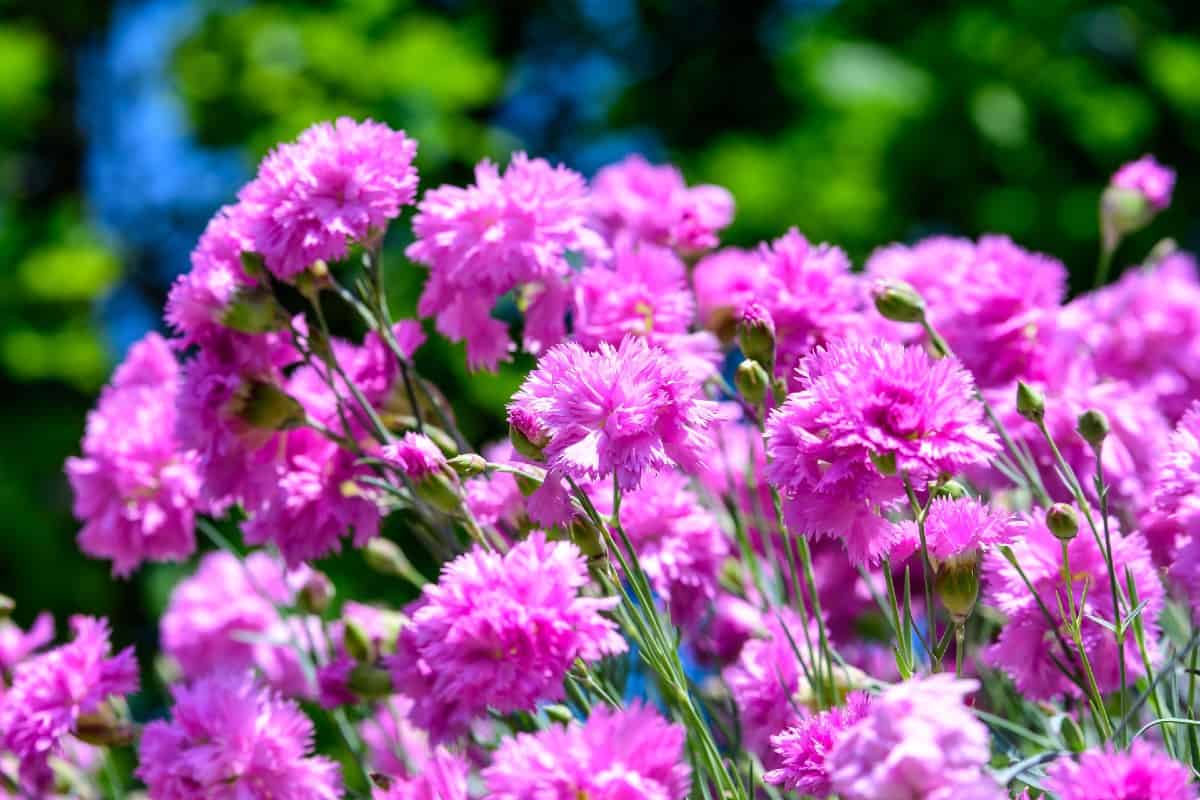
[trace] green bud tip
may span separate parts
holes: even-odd
[[[1072,717],[1064,715],[1061,720],[1060,733],[1062,739],[1068,750],[1074,753],[1082,753],[1087,747],[1086,739],[1082,730],[1079,725]]]
[[[885,453],[871,453],[870,459],[880,474],[885,477],[891,477],[897,475],[897,467],[896,456],[894,452],[889,452]]]
[[[745,399],[754,406],[761,404],[770,383],[770,378],[762,365],[753,359],[747,358],[741,362],[735,373],[735,386]]]
[[[1016,404],[1018,412],[1024,418],[1032,422],[1038,423],[1045,419],[1045,398],[1040,392],[1023,381],[1018,381]]]
[[[531,438],[516,425],[510,423],[509,430],[509,439],[515,450],[522,455],[536,463],[541,463],[544,459],[544,448],[549,441],[535,441]]]
[[[1071,541],[1077,534],[1079,525],[1078,514],[1072,506],[1064,503],[1056,503],[1049,508],[1046,513],[1046,523],[1048,528],[1055,537],[1062,541]]]
[[[392,694],[393,688],[391,677],[388,671],[370,664],[360,663],[352,669],[347,682],[348,687],[357,695],[365,699],[379,699],[387,697]]]
[[[1101,225],[1106,247],[1115,248],[1117,242],[1124,236],[1141,230],[1156,216],[1157,211],[1145,195],[1136,190],[1110,185],[1101,196]]]
[[[369,663],[374,661],[374,647],[368,634],[359,622],[353,619],[344,619],[343,624],[343,644],[348,654],[355,660],[361,663]]]
[[[549,719],[557,723],[566,724],[570,722],[574,719],[574,715],[567,706],[560,704],[552,704],[544,707],[544,711]]]
[[[411,573],[413,569],[410,563],[401,549],[395,542],[381,536],[376,536],[369,541],[363,551],[365,561],[372,570],[381,574],[393,577],[403,577]]]
[[[965,486],[956,480],[950,479],[939,484],[934,488],[932,493],[935,498],[954,499],[962,499],[970,496]]]
[[[1077,430],[1081,437],[1094,448],[1101,445],[1111,430],[1107,416],[1101,411],[1097,409],[1088,409],[1078,417]]]
[[[467,478],[476,476],[484,473],[487,468],[487,461],[480,455],[473,453],[466,453],[449,459],[448,464],[460,477]]]
[[[884,318],[892,321],[907,323],[921,322],[925,316],[925,303],[915,288],[906,282],[898,280],[886,279],[875,284],[872,291],[875,307]]]
[[[247,381],[240,387],[233,400],[233,410],[236,415],[252,427],[267,430],[286,430],[298,427],[306,421],[306,412],[301,404],[273,383],[258,381]]]

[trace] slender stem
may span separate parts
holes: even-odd
[[[906,473],[903,480],[906,493],[917,524],[922,560],[922,571],[925,594],[926,618],[929,627],[929,639],[932,643],[937,637],[937,614],[932,582],[933,568],[929,555],[925,529],[926,509],[919,503],[909,477]],[[941,672],[941,658],[930,649],[931,671]]]
[[[955,633],[955,676],[961,678],[963,673],[963,663],[966,655],[965,640],[965,622],[954,621]]]

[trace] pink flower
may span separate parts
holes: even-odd
[[[982,387],[998,386],[1019,378],[1039,378],[1050,365],[1048,344],[1053,336],[1055,315],[1066,289],[1066,269],[1057,259],[1022,249],[1005,236],[990,235],[977,241],[946,237],[930,237],[911,246],[892,244],[873,253],[865,269],[872,278],[900,279],[912,285],[924,298],[928,318]],[[910,325],[902,330],[922,338],[920,328]]]
[[[1055,622],[1048,621],[1019,573],[999,554],[990,554],[984,561],[985,600],[1009,617],[996,642],[983,653],[985,662],[1008,673],[1021,693],[1033,700],[1048,700],[1059,696],[1082,697],[1081,688],[1059,669],[1060,663],[1082,675],[1075,647],[1065,635],[1061,643],[1055,634],[1064,623],[1059,617],[1060,602],[1066,604],[1061,544],[1045,526],[1044,512],[1038,510],[1026,518],[1026,536],[1011,546],[1015,558]],[[1068,554],[1075,605],[1083,611],[1082,641],[1101,693],[1119,690],[1121,658],[1131,682],[1145,673],[1136,643],[1127,638],[1124,654],[1118,652],[1113,633],[1095,620],[1116,624],[1107,570],[1102,554],[1081,516],[1081,531],[1069,544]],[[1126,570],[1132,575],[1140,601],[1147,603],[1141,615],[1148,651],[1155,652],[1159,629],[1158,616],[1165,602],[1164,589],[1140,534],[1112,537],[1113,564],[1123,587]]]
[[[444,748],[438,747],[422,766],[420,773],[412,777],[392,779],[387,789],[375,788],[372,795],[373,800],[468,800],[468,781],[469,765],[462,757],[451,753]]]
[[[715,418],[716,404],[703,399],[700,385],[664,353],[641,339],[626,337],[617,348],[602,342],[597,352],[589,353],[574,343],[562,344],[546,353],[509,404],[509,421],[522,415],[540,428],[547,442],[545,447],[546,465],[552,471],[584,482],[614,475],[622,491],[638,488],[644,475],[678,465],[685,468],[695,467],[708,445],[708,430]]]
[[[439,741],[454,738],[490,706],[504,713],[532,709],[538,701],[561,698],[563,677],[577,658],[590,662],[626,649],[614,623],[599,613],[616,606],[616,598],[583,598],[578,592],[588,581],[585,559],[572,543],[547,541],[543,533],[535,532],[503,555],[475,549],[444,566],[438,585],[425,587],[424,595],[411,613],[411,624],[402,630],[396,655],[388,661],[397,690],[413,699],[412,719]]]
[[[28,787],[43,785],[48,777],[47,759],[60,752],[63,741],[74,729],[80,717],[97,712],[110,697],[122,697],[138,689],[138,671],[133,649],[129,647],[112,657],[107,621],[77,615],[71,621],[74,638],[71,642],[20,663],[14,670],[12,684],[0,699],[0,744],[17,756],[21,763],[21,777]]]
[[[174,589],[160,623],[160,635],[163,651],[177,662],[185,678],[196,679],[212,673],[235,674],[254,668],[261,671],[268,683],[288,695],[306,697],[312,693],[293,643],[307,643],[304,633],[288,623],[277,610],[277,606],[290,606],[307,570],[288,574],[277,560],[262,552],[253,552],[242,562],[228,552],[217,551],[204,556],[195,574],[179,583]]]
[[[151,722],[144,729],[139,750],[140,765],[135,774],[145,782],[153,800],[337,800],[343,796],[338,766],[331,760],[310,755],[313,748],[313,725],[296,704],[256,684],[249,675],[234,673],[207,677],[189,687],[177,686],[173,690],[172,720]]]
[[[764,779],[767,783],[781,785],[787,790],[820,798],[828,797],[832,790],[826,765],[828,755],[838,739],[846,730],[864,718],[869,711],[869,698],[865,693],[856,691],[847,695],[845,704],[802,719],[797,725],[771,737],[771,744],[782,763],[780,767],[765,774]]]
[[[1185,764],[1176,761],[1143,740],[1135,740],[1126,752],[1107,749],[1093,749],[1079,755],[1076,761],[1066,756],[1057,760],[1047,768],[1046,789],[1061,800],[1108,800],[1112,798],[1128,798],[1132,800],[1196,800],[1197,791],[1191,779],[1191,773]]]
[[[984,550],[996,545],[1011,543],[1022,531],[1022,525],[1014,516],[1000,511],[973,498],[948,499],[939,497],[930,504],[925,521],[926,541],[930,557],[937,563],[963,558],[974,559]],[[890,555],[896,561],[920,550],[919,533],[915,521],[899,522],[901,545]]]
[[[1110,182],[1111,186],[1136,192],[1143,196],[1148,204],[1157,211],[1161,211],[1169,207],[1176,180],[1176,174],[1174,170],[1162,165],[1151,155],[1147,154],[1136,160],[1123,165],[1112,177]]]
[[[745,305],[759,294],[769,277],[761,252],[728,247],[707,255],[696,264],[692,276],[692,283],[696,296],[698,313],[705,326],[719,334],[722,339],[732,339],[733,325]]]
[[[766,431],[768,459],[767,479],[785,495],[788,518],[795,530],[815,538],[836,537],[844,540],[850,559],[858,565],[876,560],[894,543],[896,532],[877,512],[893,507],[903,496],[899,475],[907,474],[918,483],[983,462],[998,449],[997,438],[983,425],[981,408],[973,396],[971,378],[953,358],[933,360],[921,349],[880,341],[866,342],[843,340],[815,350],[800,363],[795,377],[799,388],[769,418]],[[889,467],[882,474],[878,465]]]
[[[0,620],[0,675],[11,673],[17,665],[51,642],[54,637],[54,622],[50,612],[41,612],[27,631],[22,631],[18,625],[10,619]],[[3,680],[0,680],[0,697],[3,696]]]
[[[238,194],[246,215],[246,230],[253,243],[253,250],[264,257],[267,268],[280,280],[288,280],[318,260],[336,260],[346,257],[351,242],[362,242],[382,232],[403,206],[414,200],[418,177],[413,164],[417,144],[403,133],[370,120],[360,123],[344,116],[333,123],[321,122],[305,130],[295,142],[278,146],[260,164],[257,177]]]
[[[74,514],[84,524],[78,538],[81,549],[91,557],[112,559],[114,575],[127,576],[144,561],[183,560],[195,550],[194,521],[201,489],[197,454],[184,448],[176,437],[179,368],[169,345],[153,332],[135,345],[104,391],[96,408],[89,414],[87,429],[82,445],[83,457],[68,458],[65,469],[75,495]]]
[[[503,741],[483,774],[490,800],[576,800],[585,796],[589,800],[683,800],[690,788],[690,771],[684,757],[685,732],[681,726],[667,722],[653,709],[638,705],[617,711],[598,704],[584,723],[572,722],[565,727],[553,726],[534,734],[519,734]]]
[[[383,447],[381,453],[382,459],[395,467],[410,478],[419,480],[442,470],[446,467],[446,458],[440,449],[424,434],[409,432],[397,441]]]
[[[453,340],[466,342],[468,361],[472,368],[494,369],[499,361],[507,359],[512,346],[506,325],[490,316],[497,299],[515,289],[522,288],[525,305],[525,348],[534,354],[559,342],[565,333],[565,316],[570,299],[567,284],[571,271],[566,254],[571,251],[591,261],[607,256],[607,248],[600,236],[588,227],[589,202],[583,177],[572,171],[517,152],[503,175],[486,159],[475,167],[476,183],[468,188],[445,186],[425,193],[413,224],[416,240],[406,251],[409,258],[430,268],[430,277],[419,302],[420,315],[436,317],[438,330]]]
[[[1160,457],[1156,478],[1153,487],[1153,503],[1155,508],[1169,518],[1183,533],[1200,539],[1200,401],[1196,401],[1183,416],[1175,430],[1171,433],[1165,450]]]
[[[837,738],[825,761],[833,792],[846,800],[891,800],[898,797],[918,800],[956,800],[960,798],[1001,800],[1007,796],[985,770],[990,754],[988,729],[964,705],[965,699],[979,684],[940,674],[922,678],[914,678],[888,688],[871,702],[864,717]]]
[[[593,180],[592,195],[596,218],[611,240],[626,243],[641,241],[669,246],[684,252],[697,252],[717,246],[717,231],[728,225],[733,216],[734,200],[726,189],[714,185],[687,186],[681,173],[671,165],[652,166],[641,155],[633,154],[622,161],[599,170]]]
[[[466,505],[480,525],[495,526],[503,524],[515,526],[524,513],[525,500],[514,476],[508,473],[490,472],[467,480],[463,484]],[[514,461],[515,455],[511,444],[505,442],[484,447],[482,453],[489,462],[506,464]]]
[[[418,772],[433,754],[427,733],[412,723],[409,718],[413,705],[410,699],[402,695],[395,695],[377,709],[374,715],[360,724],[360,731],[367,749],[367,755],[370,768],[390,777],[409,777]]]

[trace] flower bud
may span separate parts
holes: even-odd
[[[880,453],[871,452],[870,459],[882,477],[894,477],[897,473],[897,467],[896,456],[894,452]]]
[[[370,700],[386,698],[393,693],[393,687],[390,673],[386,670],[370,664],[360,663],[351,670],[347,683],[348,688],[361,698]]]
[[[754,406],[760,405],[770,384],[770,379],[763,366],[755,360],[749,358],[742,361],[735,373],[735,386],[745,399]]]
[[[1060,735],[1068,750],[1074,753],[1081,753],[1087,748],[1086,739],[1080,726],[1072,717],[1064,715],[1061,720],[1060,729]]]
[[[455,482],[447,475],[440,471],[430,474],[414,483],[415,494],[420,498],[442,512],[451,514],[459,511],[462,507],[463,499]]]
[[[286,313],[270,290],[263,286],[250,286],[239,289],[222,311],[220,321],[223,326],[240,332],[254,334],[279,330],[287,326],[288,320]]]
[[[1115,248],[1117,242],[1126,235],[1142,230],[1154,217],[1157,212],[1140,191],[1110,185],[1104,192],[1101,199],[1101,225],[1106,247]]]
[[[509,437],[511,444],[517,452],[536,463],[544,462],[544,448],[550,441],[540,430],[536,422],[525,415],[514,412],[510,413]]]
[[[381,536],[376,536],[370,540],[363,549],[364,559],[370,569],[380,574],[391,577],[398,577],[409,579],[413,576],[418,574],[401,549],[395,542]]]
[[[263,256],[257,253],[247,251],[243,251],[240,255],[240,261],[244,272],[249,278],[266,282],[268,278],[268,274],[265,264],[265,260]]]
[[[970,617],[978,598],[979,590],[979,558],[977,552],[968,557],[950,560],[940,566],[935,581],[935,588],[942,603],[955,621],[961,623]]]
[[[449,459],[448,464],[455,472],[459,476],[463,478],[468,478],[477,476],[487,471],[487,461],[480,455],[473,453],[466,453]]]
[[[1046,525],[1053,535],[1061,541],[1071,541],[1077,534],[1079,525],[1078,516],[1074,508],[1064,503],[1055,503],[1046,512]]]
[[[932,492],[933,498],[951,499],[953,500],[967,498],[969,494],[965,486],[957,481],[951,479],[942,482],[935,486]]]
[[[925,304],[919,293],[908,283],[900,280],[886,279],[876,283],[872,290],[875,307],[884,318],[896,322],[910,323],[923,321],[925,314]]]
[[[566,724],[574,720],[575,716],[567,706],[560,704],[552,704],[543,707],[543,709],[551,721],[562,724]]]
[[[0,594],[0,621],[8,618],[15,608],[15,601],[6,595]]]
[[[312,570],[303,584],[297,597],[297,604],[299,608],[307,613],[320,615],[327,611],[335,594],[335,587],[328,577],[319,571]]]
[[[342,639],[345,650],[354,660],[360,663],[369,663],[375,660],[374,646],[369,635],[358,621],[348,618],[343,621],[343,632]]]
[[[775,362],[776,332],[773,319],[769,311],[758,302],[751,302],[743,310],[737,328],[738,344],[747,359],[758,362],[768,374],[773,371]]]
[[[1094,448],[1100,447],[1110,431],[1110,426],[1107,416],[1101,411],[1097,409],[1088,409],[1078,417],[1077,430],[1081,437]]]
[[[568,533],[571,540],[588,559],[597,558],[606,555],[606,546],[603,538],[592,522],[581,518],[575,518],[568,524]]]
[[[249,425],[256,428],[275,431],[292,429],[305,423],[306,417],[304,406],[273,383],[258,381],[248,381],[241,386],[233,401],[235,414]]]
[[[1016,404],[1018,413],[1024,418],[1035,423],[1040,423],[1045,418],[1045,399],[1042,393],[1023,381],[1018,381]]]
[[[136,737],[136,729],[129,721],[118,719],[108,707],[102,707],[93,713],[81,715],[76,721],[73,733],[76,738],[88,744],[104,747],[120,747],[130,745]]]

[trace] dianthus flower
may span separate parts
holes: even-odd
[[[1065,622],[1058,615],[1065,602],[1062,572],[1062,545],[1046,527],[1044,512],[1036,510],[1026,518],[1027,529],[1024,538],[1010,546],[1024,577],[1003,557],[994,553],[985,558],[985,599],[1009,618],[995,643],[984,651],[985,662],[1007,673],[1024,696],[1034,700],[1049,700],[1058,696],[1082,697],[1080,687],[1059,669],[1062,664],[1082,675],[1074,643],[1056,634]],[[1104,557],[1091,533],[1083,530],[1069,543],[1068,553],[1075,607],[1082,612],[1082,643],[1102,694],[1120,689],[1122,656],[1130,682],[1145,673],[1137,644],[1127,639],[1124,654],[1118,652],[1112,631],[1095,620],[1117,624]],[[1141,616],[1148,652],[1155,652],[1159,629],[1158,617],[1165,602],[1163,587],[1140,533],[1112,538],[1112,557],[1117,576],[1132,575],[1139,599],[1146,604]],[[1054,620],[1053,626],[1037,603],[1039,598]],[[1035,599],[1025,582],[1026,577],[1038,595]]]
[[[433,441],[426,435],[410,431],[398,440],[383,447],[381,451],[382,459],[412,479],[419,480],[442,470],[447,464],[445,456]]]
[[[71,642],[20,663],[14,669],[12,685],[0,700],[0,746],[14,753],[20,761],[22,779],[28,788],[47,784],[49,758],[60,752],[64,739],[73,732],[81,717],[97,712],[111,697],[122,697],[138,689],[138,671],[133,649],[128,648],[112,656],[107,621],[77,615],[70,620],[74,636]]]
[[[1055,316],[1066,289],[1066,269],[1058,260],[1017,246],[1005,236],[984,236],[978,241],[940,236],[928,238],[912,246],[893,244],[874,252],[865,268],[871,279],[899,279],[912,285],[925,300],[927,317],[982,387],[1003,385],[1017,378],[1041,378],[1050,362],[1048,345],[1053,335]],[[921,337],[920,327],[910,326],[914,336]]]
[[[524,345],[534,354],[561,341],[565,331],[565,315],[570,299],[567,284],[571,273],[566,254],[576,253],[591,261],[607,256],[607,248],[599,234],[588,227],[589,202],[585,182],[577,172],[517,153],[503,175],[486,159],[475,167],[476,184],[463,188],[447,185],[425,193],[412,226],[416,239],[406,251],[409,258],[430,268],[430,277],[418,304],[422,317],[436,316],[438,330],[449,338],[466,343],[468,361],[472,368],[494,369],[498,362],[507,358],[512,346],[506,325],[490,316],[498,298],[519,287],[524,291],[525,310]]]
[[[437,585],[427,586],[399,640],[396,655],[388,660],[397,690],[413,699],[412,719],[439,741],[453,738],[490,707],[505,713],[532,709],[538,701],[561,698],[563,677],[576,659],[592,662],[626,649],[614,623],[599,613],[616,606],[616,598],[583,598],[578,592],[588,581],[585,559],[572,543],[547,541],[543,533],[535,532],[503,555],[476,549],[445,565]]]
[[[864,717],[837,738],[825,761],[833,792],[846,800],[890,800],[895,797],[916,800],[954,800],[965,797],[974,800],[1001,800],[1007,796],[985,770],[990,757],[989,735],[986,727],[968,709],[963,701],[979,684],[943,674],[911,679],[892,686],[872,699]]]
[[[115,575],[127,576],[144,561],[183,560],[195,550],[194,519],[201,492],[197,454],[183,448],[176,435],[179,368],[173,352],[161,337],[153,332],[135,344],[89,416],[81,456],[67,459],[66,472],[75,496],[74,514],[84,524],[78,538],[81,549],[91,557],[111,559]]]
[[[771,744],[782,764],[764,775],[764,781],[803,795],[824,798],[832,794],[826,760],[837,739],[849,728],[865,717],[869,709],[869,696],[857,691],[847,695],[845,705],[832,708],[802,719],[798,724],[771,737]]]
[[[637,338],[626,337],[617,348],[602,342],[597,352],[587,352],[574,342],[560,345],[546,353],[509,404],[509,420],[516,425],[523,419],[534,425],[532,440],[544,440],[545,462],[551,472],[588,482],[613,475],[622,491],[638,488],[644,475],[678,465],[686,469],[696,466],[708,445],[708,430],[715,418],[716,404],[704,399],[700,385],[662,351]]]
[[[1197,401],[1184,415],[1169,441],[1169,446],[1161,459],[1153,494],[1155,514],[1172,537],[1187,537],[1176,553],[1172,553],[1171,576],[1184,590],[1193,608],[1200,607],[1200,401]]]
[[[420,772],[422,767],[431,757],[433,752],[427,733],[412,723],[409,718],[413,705],[410,699],[402,695],[395,695],[377,709],[373,716],[360,723],[360,732],[367,749],[368,764],[372,770],[390,777],[409,777]]]
[[[297,705],[256,684],[250,675],[225,674],[207,677],[190,686],[173,687],[172,720],[151,722],[145,727],[140,744],[137,776],[146,783],[150,800],[337,800],[342,797],[339,769],[334,761],[312,755],[314,727]]]
[[[574,284],[574,339],[586,349],[595,349],[602,342],[617,346],[626,335],[638,336],[686,363],[690,371],[702,378],[712,373],[721,356],[717,340],[707,332],[689,333],[695,314],[695,300],[688,286],[686,269],[682,261],[670,250],[652,245],[618,247],[612,266],[593,266],[582,271]]]
[[[11,673],[17,665],[51,642],[54,637],[54,621],[49,612],[41,612],[27,631],[22,631],[20,627],[10,619],[0,620],[0,697],[3,697],[3,676]]]
[[[1176,174],[1174,170],[1162,165],[1152,155],[1148,154],[1138,159],[1125,164],[1113,175],[1109,185],[1114,187],[1135,192],[1141,195],[1154,210],[1161,211],[1169,207],[1176,180]]]
[[[895,541],[895,530],[877,512],[893,507],[903,495],[900,475],[908,475],[916,482],[932,479],[942,473],[955,474],[968,466],[983,462],[999,448],[995,436],[984,426],[969,374],[952,357],[933,361],[923,350],[887,342],[842,340],[818,349],[801,361],[796,373],[797,390],[770,416],[766,430],[768,459],[767,479],[785,495],[787,515],[795,530],[813,538],[841,537],[854,564],[876,561]]]
[[[288,280],[317,261],[344,259],[352,242],[364,242],[385,229],[389,221],[414,199],[418,178],[413,162],[417,144],[403,133],[370,120],[360,123],[344,116],[331,123],[321,122],[305,130],[295,142],[278,146],[261,162],[256,178],[238,194],[246,216],[246,231],[256,252],[263,256],[268,269],[281,280]]]
[[[936,498],[929,505],[925,520],[926,543],[930,557],[935,564],[963,559],[975,560],[986,549],[996,545],[1011,543],[1018,535],[1022,528],[1015,516],[1000,511],[973,498]],[[920,548],[917,524],[910,520],[899,523],[901,544],[891,555],[894,560]]]
[[[1197,793],[1187,766],[1173,759],[1144,740],[1135,740],[1127,752],[1108,749],[1093,749],[1081,754],[1075,759],[1064,757],[1057,760],[1047,768],[1045,788],[1061,800],[1109,800],[1116,797],[1125,800],[1195,800]]]
[[[763,260],[761,250],[747,250],[728,246],[703,257],[692,271],[692,285],[696,296],[697,310],[700,319],[707,328],[715,332],[724,340],[732,339],[736,321],[746,304],[758,297],[769,276]]]
[[[1200,397],[1200,284],[1193,255],[1177,251],[1154,264],[1127,270],[1116,283],[1083,295],[1064,307],[1059,316],[1056,349],[1068,355],[1085,351],[1101,377],[1126,382],[1151,394],[1161,410],[1173,424],[1180,418],[1194,398]]]
[[[492,471],[466,480],[463,484],[465,503],[470,512],[481,525],[496,526],[502,523],[515,526],[524,512],[525,500],[513,474]],[[484,447],[482,453],[489,462],[507,464],[514,460],[515,454],[511,444],[506,441]]]
[[[415,776],[391,779],[386,789],[375,788],[372,795],[373,800],[468,800],[468,783],[469,765],[463,758],[439,746],[423,764],[421,770]]]
[[[709,249],[717,245],[717,232],[733,220],[734,198],[725,188],[712,185],[701,185],[689,188],[678,169],[670,165],[650,165],[641,155],[633,154],[622,161],[600,169],[593,180],[592,191],[594,211],[597,221],[613,241],[625,243],[639,241],[669,246],[684,252],[696,252]]]
[[[534,734],[521,734],[503,741],[483,775],[491,800],[576,800],[583,797],[593,800],[623,800],[634,797],[649,800],[683,800],[690,790],[690,770],[684,758],[685,731],[681,726],[667,722],[654,709],[638,705],[623,709],[611,709],[598,704],[584,723],[573,721],[564,727],[553,726]]]
[[[276,606],[291,606],[304,571],[289,576],[277,560],[263,552],[253,552],[242,562],[228,552],[216,551],[203,557],[195,574],[179,583],[174,589],[160,623],[160,635],[163,651],[177,662],[185,678],[196,679],[211,673],[239,673],[256,667],[271,685],[288,695],[309,696],[312,691],[292,641],[306,642],[303,631],[295,630],[280,614]]]

